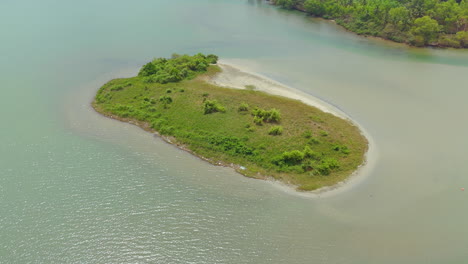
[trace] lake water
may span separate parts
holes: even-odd
[[[142,0],[24,1],[2,0],[0,4],[0,75],[2,95],[0,99],[0,263],[322,263],[466,263],[468,258],[468,193],[459,189],[468,186],[468,103],[468,51],[417,49],[356,36],[326,21],[311,19],[300,13],[281,10],[257,0]],[[134,75],[139,66],[154,57],[167,56],[173,53],[214,53],[236,64],[318,97],[336,106],[361,124],[373,136],[377,160],[364,179],[334,195],[306,198],[287,192],[268,182],[245,178],[226,168],[212,166],[170,145],[136,127],[99,116],[88,106],[95,91],[110,78]]]

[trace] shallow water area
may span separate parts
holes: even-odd
[[[4,93],[0,98],[0,113],[3,125],[0,134],[0,263],[11,263],[342,263],[464,263],[467,257],[468,213],[464,210],[468,197],[460,188],[468,186],[466,158],[468,154],[468,124],[463,121],[468,110],[467,99],[468,51],[415,49],[356,36],[326,21],[309,18],[298,12],[279,10],[261,1],[206,0],[110,1],[28,1],[1,1],[0,6],[0,28],[5,39],[0,50],[0,71]],[[231,169],[213,166],[132,125],[105,118],[95,113],[90,104],[94,92],[109,79],[130,76],[138,71],[138,67],[154,57],[169,56],[173,53],[214,53],[248,71],[257,73],[321,99],[346,114],[367,130],[378,149],[378,159],[362,180],[333,195],[310,198],[279,190],[277,185],[240,176]]]

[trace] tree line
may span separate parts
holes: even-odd
[[[284,8],[301,10],[311,15],[334,20],[345,28],[358,34],[380,37],[417,46],[433,46],[463,48],[468,48],[468,0],[450,0],[446,1],[438,0],[272,0],[273,3]]]

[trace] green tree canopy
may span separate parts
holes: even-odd
[[[418,45],[422,45],[420,44],[426,45],[434,41],[437,37],[439,33],[440,29],[440,27],[437,21],[433,19],[428,16],[423,16],[425,17],[418,18],[415,20],[414,25],[411,30],[411,33],[414,35],[415,39],[415,44]]]
[[[464,32],[468,32],[468,0],[271,0],[276,4],[285,8],[302,10],[312,15],[334,20],[349,30],[360,34],[376,36],[420,46],[427,45],[434,45],[456,47],[464,47]]]

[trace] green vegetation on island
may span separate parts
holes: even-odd
[[[270,177],[295,185],[301,190],[312,190],[325,186],[330,186],[345,179],[357,169],[364,161],[364,155],[367,149],[367,140],[363,137],[358,128],[347,121],[295,100],[272,95],[251,89],[234,89],[220,87],[205,81],[221,71],[216,64],[217,56],[199,54],[192,56],[174,54],[170,59],[158,58],[143,66],[136,77],[111,80],[99,89],[92,106],[99,112],[112,118],[135,124],[149,131],[157,132],[166,140],[215,164],[234,167],[237,171],[246,176],[263,179]]]
[[[380,37],[398,42],[402,42],[417,46],[433,46],[463,48],[468,48],[468,0],[362,0],[272,0],[275,4],[288,9],[296,9],[318,17],[335,20],[340,25],[358,34]]]

